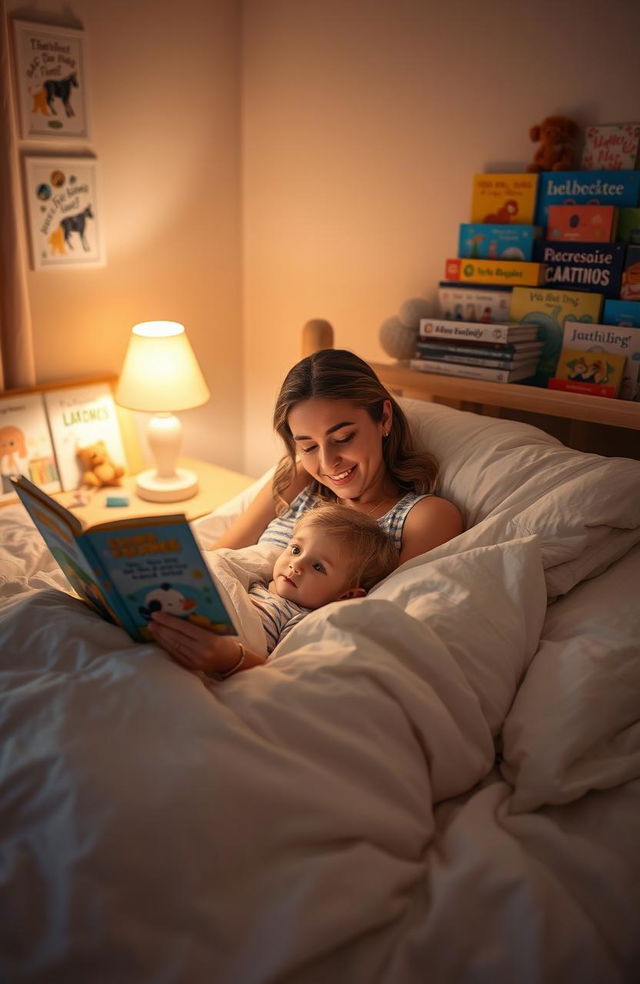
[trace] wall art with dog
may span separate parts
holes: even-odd
[[[26,156],[25,161],[25,183],[30,232],[32,264],[35,270],[74,266],[102,266],[106,263],[101,235],[98,178],[98,162],[93,158],[69,158]]]
[[[61,138],[88,139],[86,62],[84,32],[76,29],[42,25],[14,19],[14,41],[16,88],[22,139]]]

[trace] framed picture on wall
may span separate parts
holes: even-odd
[[[16,90],[22,139],[65,138],[87,139],[89,135],[85,36],[82,30],[44,25],[18,20],[13,20]]]
[[[36,270],[72,267],[95,267],[104,265],[105,257],[101,225],[101,209],[98,162],[93,158],[74,158],[25,156],[25,193],[29,223],[32,264]]]

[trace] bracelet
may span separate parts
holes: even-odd
[[[241,668],[245,661],[245,652],[244,647],[241,642],[237,642],[240,652],[238,660],[232,667],[224,671],[220,671],[212,674],[216,679],[223,680],[233,675]]]

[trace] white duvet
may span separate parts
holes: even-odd
[[[491,546],[452,545],[448,557],[408,564],[364,599],[339,603],[308,616],[278,647],[268,665],[209,686],[171,662],[156,646],[136,644],[59,589],[63,578],[16,506],[2,513],[0,640],[0,979],[10,981],[259,984],[274,982],[418,984],[422,982],[634,982],[638,977],[640,765],[638,547],[602,576],[580,586],[549,609],[539,538],[530,535]],[[259,630],[234,579],[234,555],[222,553],[213,566],[248,633]]]

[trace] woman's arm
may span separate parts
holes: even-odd
[[[266,663],[267,654],[259,654],[240,644],[234,636],[218,636],[208,630],[178,618],[158,612],[153,614],[148,627],[155,641],[176,661],[191,671],[207,674],[226,673],[233,670],[236,665],[238,672]]]
[[[436,496],[428,496],[415,504],[406,517],[402,537],[402,548],[400,554],[400,564],[428,551],[458,535],[463,529],[462,516],[457,507],[450,501]]]
[[[258,493],[245,511],[236,519],[225,533],[209,549],[216,549],[220,547],[237,548],[254,545],[271,521],[275,518],[276,514],[271,482],[268,482]],[[309,474],[299,467],[297,472],[291,484],[286,491],[285,498],[290,503],[309,481]]]

